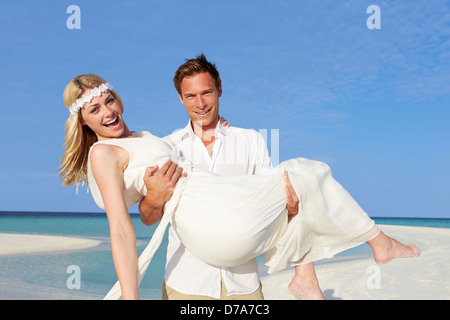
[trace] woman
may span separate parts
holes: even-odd
[[[102,78],[96,75],[83,75],[75,78],[68,84],[64,93],[64,102],[71,114],[66,124],[65,152],[62,159],[61,173],[65,186],[82,181],[88,183],[97,204],[106,210],[110,227],[113,258],[119,281],[106,298],[135,299],[139,297],[138,286],[154,253],[158,247],[168,223],[172,223],[184,245],[194,254],[207,263],[219,266],[229,266],[238,265],[266,251],[266,261],[272,273],[293,265],[309,265],[313,261],[331,256],[341,251],[365,242],[372,246],[376,262],[384,262],[400,256],[416,256],[420,253],[414,245],[405,246],[384,235],[352,198],[332,177],[329,167],[323,163],[299,158],[284,162],[269,175],[258,176],[224,177],[193,168],[190,164],[175,159],[188,175],[180,180],[170,201],[166,203],[163,217],[149,244],[138,259],[136,253],[136,237],[127,208],[139,201],[146,193],[143,177],[147,167],[155,164],[160,166],[170,159],[172,147],[161,139],[144,132],[138,133],[129,131],[123,119],[123,105],[120,98]],[[301,211],[288,224],[283,176],[285,170],[289,172],[291,182],[296,192],[301,198]],[[178,207],[183,214],[176,215]]]

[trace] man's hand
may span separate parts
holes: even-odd
[[[181,176],[187,176],[183,173],[182,168],[172,161],[167,161],[156,174],[154,173],[158,170],[158,166],[153,166],[147,168],[143,178],[147,189],[147,195],[140,201],[139,208],[142,222],[147,225],[152,225],[160,221],[162,217],[164,204],[171,199],[177,183]]]
[[[299,211],[299,200],[295,191],[290,181],[289,176],[287,171],[284,172],[284,176],[283,178],[285,182],[285,186],[284,190],[286,195],[287,203],[286,207],[288,211],[288,216],[289,222]]]

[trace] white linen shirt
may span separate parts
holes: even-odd
[[[169,143],[174,145],[174,150],[178,156],[191,161],[196,168],[200,168],[223,176],[240,175],[253,175],[268,172],[272,167],[265,140],[260,133],[254,130],[234,127],[224,127],[219,123],[215,131],[215,140],[211,157],[200,138],[194,135],[190,120],[186,127],[166,137]],[[170,226],[166,266],[165,281],[168,286],[184,294],[206,296],[220,299],[221,283],[221,277],[227,289],[228,296],[235,295],[244,295],[252,293],[258,289],[260,285],[256,258],[240,266],[228,268],[221,268],[209,265],[193,255],[184,247],[172,226]]]

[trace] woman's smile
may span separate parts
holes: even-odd
[[[116,115],[113,119],[103,124],[103,126],[104,126],[110,129],[116,129],[120,127],[120,122],[118,117]]]

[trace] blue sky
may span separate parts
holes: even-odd
[[[268,130],[279,129],[279,161],[295,157],[305,157],[327,162],[332,167],[334,175],[371,216],[398,217],[450,217],[450,110],[450,1],[426,1],[303,0],[153,1],[48,1],[1,1],[0,6],[0,88],[0,137],[2,152],[0,171],[0,210],[94,212],[101,211],[82,187],[76,196],[74,187],[63,187],[57,175],[68,112],[62,102],[62,93],[67,83],[79,73],[98,73],[114,86],[124,101],[126,121],[131,130],[147,130],[162,137],[186,125],[188,118],[172,84],[173,73],[180,64],[202,52],[219,67],[223,84],[223,95],[220,101],[221,114],[235,126]],[[67,29],[66,22],[71,14],[65,12],[72,3],[81,8],[81,29]],[[365,23],[370,16],[366,11],[370,5],[378,5],[381,13],[381,29],[369,29]]]

